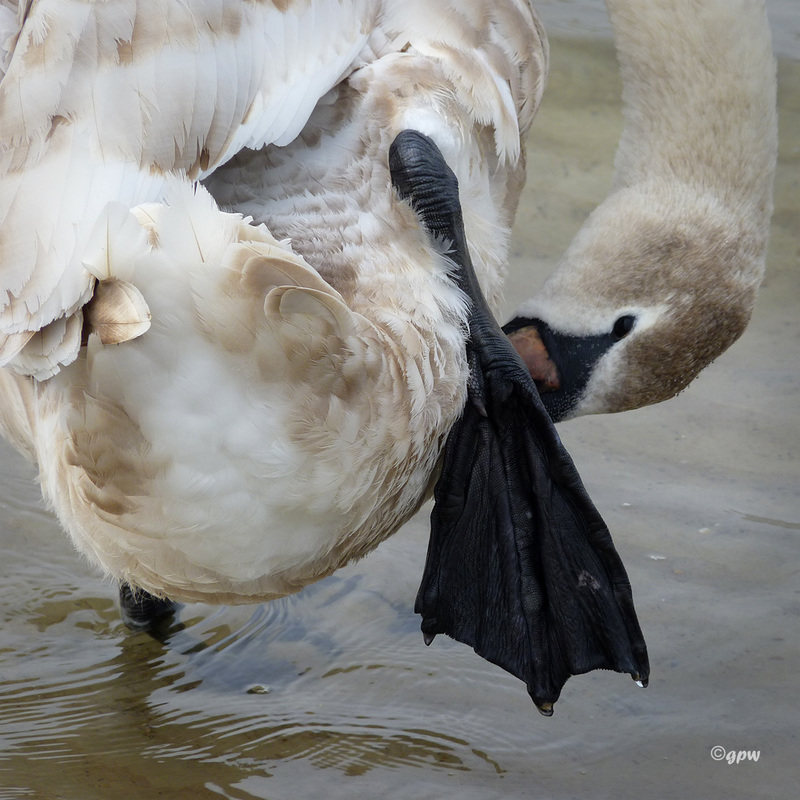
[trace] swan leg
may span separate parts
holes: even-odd
[[[441,476],[436,486],[428,557],[416,604],[427,644],[440,632],[473,647],[477,653],[523,680],[539,711],[549,716],[568,677],[600,668],[626,672],[644,686],[650,673],[646,647],[633,605],[630,583],[607,527],[592,503],[541,401],[529,373],[495,321],[479,289],[466,244],[456,180],[435,144],[419,132],[403,131],[389,150],[392,181],[401,198],[409,200],[425,228],[436,238],[451,242],[450,256],[456,266],[455,279],[472,300],[468,348],[470,368],[469,400],[446,442]]]
[[[159,627],[167,618],[174,614],[179,604],[168,599],[158,598],[141,589],[135,588],[126,583],[121,583],[119,587],[119,595],[121,614],[123,620],[127,627],[135,631],[152,631]]]

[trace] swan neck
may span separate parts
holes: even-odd
[[[615,162],[615,188],[657,179],[675,180],[716,196],[729,206],[744,202],[768,212],[777,147],[776,96],[776,70],[763,0],[656,0],[644,4],[635,0],[606,0],[623,81],[624,128]]]

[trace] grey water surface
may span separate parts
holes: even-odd
[[[568,422],[559,428],[628,568],[652,663],[651,685],[642,691],[627,676],[597,672],[570,680],[551,720],[538,715],[520,682],[442,636],[426,649],[412,608],[425,557],[429,507],[369,557],[291,598],[258,607],[185,606],[163,642],[128,632],[119,619],[115,589],[87,567],[41,504],[33,470],[5,444],[0,447],[0,799],[210,798],[458,800],[604,798],[668,799],[795,798],[800,777],[800,376],[800,9],[795,1],[769,3],[779,46],[780,159],[768,273],[753,321],[745,335],[676,400],[640,411]],[[530,142],[530,179],[519,213],[508,291],[508,311],[541,282],[587,214],[608,190],[613,154],[621,126],[618,77],[601,3],[543,2],[544,19],[551,23],[552,71],[548,91]]]

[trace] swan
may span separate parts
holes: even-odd
[[[772,185],[777,155],[776,70],[764,5],[760,0],[672,0],[639,6],[624,0],[606,0],[622,76],[624,127],[617,150],[612,188],[606,199],[594,210],[540,290],[518,307],[505,329],[529,367],[552,418],[559,420],[587,414],[623,411],[663,401],[677,394],[742,334],[750,318],[764,272],[772,202]]]
[[[430,554],[417,603],[426,642],[445,632],[524,680],[537,708],[548,716],[568,676],[601,667],[627,672],[643,685],[650,669],[625,570],[522,364],[494,320],[517,199],[524,181],[524,141],[541,98],[547,66],[547,39],[528,0],[305,0],[258,3],[215,0],[189,6],[176,0],[5,2],[0,107],[0,262],[3,266],[0,311],[0,425],[6,438],[38,465],[42,494],[81,553],[120,583],[123,611],[131,622],[148,624],[178,601],[245,603],[284,597],[370,551],[413,514],[437,482]]]
[[[79,550],[121,584],[122,607],[132,623],[150,624],[176,602],[248,603],[285,596],[369,552],[413,514],[430,492],[444,451],[431,547],[418,603],[426,643],[439,633],[451,634],[523,680],[539,710],[549,716],[568,676],[605,666],[647,682],[647,656],[623,565],[516,353],[494,320],[516,204],[524,179],[524,143],[545,84],[548,44],[527,0],[298,0],[294,2],[222,2],[41,0],[4,6],[18,26],[5,38],[0,101],[0,251],[3,299],[0,309],[0,424],[7,439],[38,465],[42,494]]]
[[[426,641],[446,632],[524,680],[539,710],[549,715],[568,676],[601,667],[627,672],[644,685],[649,667],[624,568],[533,386],[532,377],[494,321],[512,222],[524,175],[524,142],[543,91],[548,47],[539,21],[526,0],[456,2],[452,0],[315,0],[258,4],[209,1],[198,9],[177,2],[41,0],[11,5],[17,25],[5,42],[0,97],[0,252],[5,301],[0,310],[0,424],[7,439],[38,465],[43,495],[80,551],[129,590],[130,611],[144,591],[146,618],[161,599],[226,603],[257,602],[294,592],[374,548],[415,512],[436,482],[431,544],[417,604]],[[645,326],[646,314],[626,307],[636,332]]]

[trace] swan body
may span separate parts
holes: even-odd
[[[451,261],[392,190],[386,153],[397,133],[412,126],[434,138],[458,177],[475,270],[490,301],[498,298],[511,225],[524,174],[522,144],[539,101],[546,71],[546,39],[528,3],[515,0],[488,3],[337,0],[285,3],[224,3],[118,2],[95,4],[41,0],[27,8],[0,89],[2,125],[2,253],[4,298],[0,417],[6,437],[39,465],[43,494],[80,550],[119,580],[177,601],[250,602],[291,593],[372,549],[414,513],[427,493],[442,444],[466,400],[466,296],[450,278]]]
[[[587,221],[539,292],[519,307],[507,329],[539,381],[543,399],[554,418],[631,409],[667,399],[678,393],[742,334],[749,320],[764,273],[777,145],[775,64],[762,0],[671,0],[642,6],[621,0],[607,0],[623,81],[624,128],[616,156],[612,190]]]

